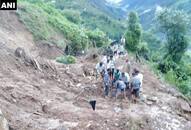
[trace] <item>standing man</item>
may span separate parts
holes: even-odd
[[[115,81],[116,82],[120,79],[121,75],[121,73],[119,69],[117,69],[114,73],[113,85],[114,83],[115,85]]]
[[[123,93],[124,98],[126,99],[126,84],[121,80],[123,79],[119,79],[116,83],[115,87],[116,85],[116,91],[115,98],[117,99],[119,95]]]
[[[101,61],[103,64],[106,70],[107,70],[107,55],[103,55],[102,59],[101,60]]]
[[[108,75],[109,70],[105,70],[104,73],[103,79],[104,83],[104,96],[107,97],[108,97],[109,94],[110,82],[111,84],[110,79],[109,73]]]
[[[101,63],[97,63],[96,68],[96,80],[98,77],[98,75],[101,75],[103,79],[103,71],[105,70],[105,66],[104,66],[103,62],[99,62]]]
[[[139,79],[140,83],[140,92],[142,92],[143,88],[142,89],[143,79],[143,74],[141,73],[140,72],[138,69],[134,69],[134,73],[136,74],[138,79]]]
[[[130,78],[128,73],[123,72],[120,78],[125,84],[127,89],[129,89],[129,84]]]
[[[136,53],[136,62],[139,63],[137,62],[141,63],[141,61],[138,51]]]
[[[114,75],[115,65],[115,61],[113,56],[110,56],[110,58],[108,62],[108,67],[107,68],[111,70],[111,79],[113,79]]]
[[[124,36],[122,36],[121,40],[121,44],[124,45],[125,45],[126,40]]]
[[[131,64],[129,60],[127,58],[126,63],[126,71],[129,75],[131,72]]]
[[[140,98],[140,92],[141,82],[139,76],[138,78],[138,74],[136,70],[132,75],[133,76],[131,80],[131,90],[133,97],[133,101],[137,102],[135,101],[137,100],[135,99]]]

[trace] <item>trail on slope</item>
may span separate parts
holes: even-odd
[[[57,63],[53,60],[42,57],[39,62],[45,65],[51,65],[55,67],[54,71],[45,67],[40,71],[35,69],[31,66],[26,66],[21,59],[14,56],[14,50],[18,47],[23,47],[29,55],[38,55],[39,49],[34,43],[31,35],[18,20],[15,22],[9,21],[9,14],[17,19],[14,13],[10,13],[6,14],[0,14],[2,16],[7,16],[8,27],[1,24],[0,29],[1,36],[0,39],[0,95],[0,108],[9,122],[10,126],[13,130],[79,130],[151,130],[190,130],[191,126],[191,109],[188,103],[178,91],[162,82],[158,77],[154,75],[147,65],[138,64],[131,58],[133,66],[139,68],[144,75],[143,88],[144,89],[143,93],[144,101],[136,104],[131,103],[127,100],[120,99],[116,100],[110,98],[106,99],[103,98],[103,89],[101,80],[97,80],[93,74],[93,70],[96,64],[97,63],[86,59],[86,57],[79,57],[76,64],[70,65],[65,65]],[[88,101],[95,98],[97,102],[96,111],[93,111]],[[119,67],[123,67],[125,59],[121,58],[117,61]],[[51,48],[48,52],[54,51]],[[12,26],[16,29],[11,30]]]

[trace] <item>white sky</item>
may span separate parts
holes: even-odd
[[[105,0],[108,2],[113,4],[117,4],[123,0]]]

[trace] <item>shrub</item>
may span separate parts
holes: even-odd
[[[191,98],[191,85],[190,87],[191,82],[189,81],[181,81],[183,82],[180,81],[177,86],[178,86],[179,90],[185,95]]]
[[[161,60],[158,66],[158,68],[162,73],[166,73],[172,69],[172,70],[176,70],[174,69],[178,66],[177,65],[176,63],[172,61],[170,56],[165,57],[167,58],[161,59]]]
[[[70,21],[76,24],[77,24],[81,23],[82,19],[81,20],[80,12],[79,12],[72,10],[67,9],[63,10],[63,15]]]
[[[57,62],[65,64],[72,64],[76,63],[76,58],[73,56],[67,55],[69,56],[65,56],[57,57],[56,60]]]
[[[106,38],[106,34],[98,29],[97,29],[93,31],[87,31],[86,33],[88,37],[91,41],[92,42],[94,47],[96,46],[97,47],[102,47],[108,45],[108,41],[109,41],[107,37]]]
[[[150,59],[148,46],[146,42],[141,43],[138,47],[138,51],[139,55],[143,57],[144,59],[149,60]]]
[[[172,70],[168,71],[164,76],[166,81],[167,80],[170,84],[174,84],[175,86],[176,82],[176,76],[174,71]]]

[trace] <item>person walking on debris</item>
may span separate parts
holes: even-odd
[[[106,98],[109,94],[110,82],[110,78],[108,72],[109,72],[109,68],[108,70],[104,70],[104,74],[103,78],[104,84],[104,95]]]
[[[114,84],[120,79],[121,75],[121,73],[119,69],[118,69],[114,72],[114,76],[113,83]]]
[[[123,45],[119,45],[119,49],[118,47],[119,51],[119,56],[121,56],[125,54],[124,46]]]
[[[119,95],[123,93],[124,98],[126,99],[126,83],[125,85],[124,81],[121,80],[123,79],[119,79],[116,83],[115,87],[116,85],[116,90],[115,99],[117,99]]]
[[[143,76],[142,72],[141,74],[139,70],[135,69],[134,68],[134,73],[138,74],[137,75],[138,80],[139,79],[141,84],[140,85],[140,92],[142,92],[143,88],[142,89],[143,80]]]
[[[114,56],[117,56],[118,52],[118,44],[115,44],[113,47],[113,52]]]
[[[126,92],[129,99],[130,99],[131,95],[130,82],[130,77],[128,73],[123,72],[121,76],[122,81],[125,83],[126,87]]]
[[[112,80],[113,78],[115,67],[115,61],[113,57],[114,56],[110,56],[110,58],[107,65],[108,65],[107,68],[108,69],[110,69],[110,76]]]
[[[129,89],[129,84],[130,78],[128,73],[123,72],[121,75],[120,79],[125,83],[127,89]]]
[[[124,36],[122,36],[121,39],[121,44],[124,45],[125,45],[126,40]]]
[[[106,70],[107,68],[107,55],[104,55],[102,59],[101,60],[101,61],[103,64]]]
[[[141,62],[140,57],[138,51],[136,53],[136,62],[138,63],[139,62],[140,63]]]
[[[131,64],[129,60],[127,58],[126,63],[126,71],[129,75],[131,72]]]
[[[96,67],[96,80],[98,77],[98,75],[101,75],[103,79],[103,71],[105,70],[105,66],[104,66],[103,62],[101,62],[97,64]]]
[[[131,90],[133,97],[133,101],[137,102],[135,101],[137,100],[135,99],[140,97],[139,92],[140,94],[140,90],[141,82],[139,76],[138,78],[138,74],[137,71],[139,70],[135,71],[132,75],[133,76],[131,80]]]

